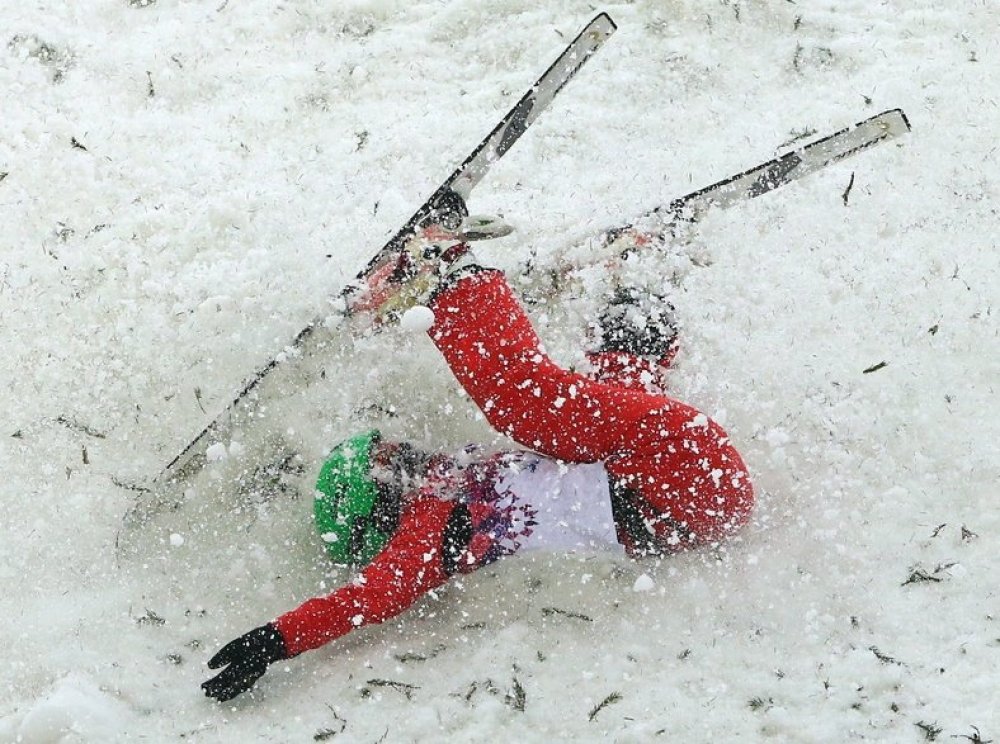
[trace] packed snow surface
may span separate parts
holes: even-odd
[[[0,2],[0,281],[3,510],[0,519],[0,742],[182,741],[758,741],[791,742],[1000,740],[1000,604],[998,259],[1000,6],[993,0],[927,1],[639,0],[604,6],[620,29],[475,192],[474,212],[500,212],[520,230],[479,250],[480,261],[506,269],[526,296],[539,288],[524,266],[581,265],[562,291],[531,307],[549,351],[564,364],[578,364],[607,279],[600,266],[586,266],[582,237],[887,108],[904,108],[914,132],[745,205],[713,213],[667,251],[640,255],[625,271],[671,299],[683,324],[683,347],[670,378],[671,392],[724,424],[752,469],[760,501],[751,526],[719,548],[641,564],[616,555],[514,557],[445,587],[399,618],[273,667],[253,692],[221,706],[200,694],[207,658],[223,643],[351,577],[328,564],[310,520],[311,482],[331,445],[371,425],[429,447],[504,446],[460,392],[425,335],[393,328],[352,342],[337,327],[320,375],[302,373],[243,430],[214,443],[207,471],[185,486],[184,508],[136,534],[120,536],[122,517],[154,476],[227,401],[249,373],[288,345],[513,103],[596,11],[590,2],[376,0],[267,2],[263,0],[78,0],[74,2]]]

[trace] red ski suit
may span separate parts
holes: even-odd
[[[643,361],[616,353],[594,356],[597,367],[594,379],[560,368],[545,354],[529,320],[500,271],[482,270],[443,287],[430,302],[436,319],[429,333],[456,377],[494,428],[535,452],[571,463],[603,462],[613,488],[631,495],[649,529],[672,537],[658,544],[666,552],[718,541],[746,522],[753,504],[753,490],[742,460],[720,426],[695,409],[668,397],[644,391],[636,373]],[[447,561],[446,531],[457,502],[433,497],[415,497],[404,507],[397,532],[356,580],[327,596],[312,599],[275,620],[290,657],[320,646],[362,625],[381,622],[400,613],[425,593],[443,584],[454,571],[477,565],[473,554]]]

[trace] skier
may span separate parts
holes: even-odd
[[[600,340],[588,357],[593,368],[587,376],[561,368],[548,357],[502,272],[476,264],[466,240],[504,234],[504,229],[479,220],[474,228],[450,232],[435,226],[425,228],[384,272],[376,272],[353,306],[386,318],[412,306],[434,315],[428,333],[457,379],[493,426],[528,450],[487,454],[472,446],[452,455],[424,453],[405,442],[386,441],[378,431],[364,432],[335,447],[320,472],[315,505],[316,523],[333,561],[363,567],[356,579],[326,596],[315,598],[225,645],[207,664],[225,670],[201,685],[206,695],[224,701],[250,689],[271,663],[317,648],[353,630],[394,617],[454,575],[473,571],[501,557],[531,547],[592,552],[612,545],[635,557],[660,556],[722,540],[747,521],[754,495],[744,463],[721,427],[700,411],[662,394],[661,378],[677,349],[677,328],[670,303],[632,288],[617,287],[600,318]],[[619,239],[643,240],[633,233]]]

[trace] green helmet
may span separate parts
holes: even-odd
[[[333,449],[321,469],[317,480],[314,513],[316,526],[325,544],[327,552],[334,562],[358,566],[367,565],[384,546],[392,535],[398,515],[398,504],[394,514],[386,514],[385,491],[371,476],[371,457],[373,449],[381,438],[377,429],[346,439]]]

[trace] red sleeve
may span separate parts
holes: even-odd
[[[365,569],[349,584],[324,597],[313,598],[274,621],[285,642],[289,657],[321,646],[363,625],[378,623],[400,614],[424,594],[441,585],[449,578],[442,555],[445,527],[456,502],[433,498],[420,498],[406,507],[395,535]]]

